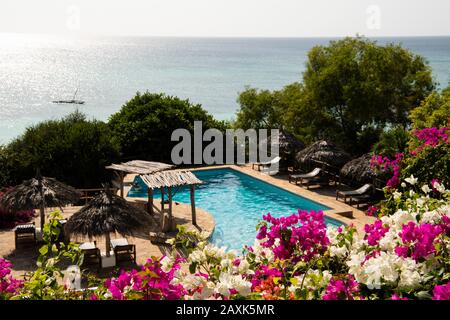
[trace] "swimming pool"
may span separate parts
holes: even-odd
[[[211,241],[220,246],[225,246],[229,249],[235,249],[239,251],[245,245],[252,245],[256,235],[256,225],[262,219],[262,215],[269,212],[274,216],[284,216],[296,213],[298,209],[307,210],[328,210],[329,208],[310,200],[230,168],[202,170],[192,172],[205,184],[196,187],[196,205],[214,215],[216,227]],[[128,193],[128,197],[147,197],[147,188],[138,175],[134,182],[137,187],[133,187]],[[190,204],[189,188],[181,188],[174,194],[174,201]],[[326,217],[326,224],[336,226],[343,225],[339,221]],[[155,197],[160,197],[160,193],[155,190]]]

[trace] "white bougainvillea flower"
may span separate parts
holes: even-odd
[[[410,177],[405,179],[406,182],[412,185],[413,185],[417,184],[418,180],[419,179],[415,178],[412,174]]]
[[[423,185],[421,189],[422,189],[422,190],[425,194],[429,194],[432,190],[433,189],[430,189],[428,185]]]

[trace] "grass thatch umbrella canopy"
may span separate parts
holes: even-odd
[[[351,160],[351,156],[346,152],[333,143],[328,141],[322,140],[323,141],[318,141],[309,146],[297,153],[296,158],[297,161],[302,164],[312,164],[323,163],[336,169],[342,168],[347,162]]]
[[[126,236],[135,235],[150,225],[153,221],[149,214],[128,202],[124,199],[114,194],[110,190],[106,190],[98,195],[69,219],[65,227],[65,231],[69,234],[86,236],[90,238],[104,236],[106,237],[106,253],[109,257],[110,249],[110,233],[117,233]]]
[[[378,172],[372,168],[371,163],[372,154],[368,153],[358,158],[352,160],[345,164],[341,170],[340,175],[341,179],[347,182],[355,184],[356,183],[358,184],[373,183],[377,181],[383,182],[387,181],[386,173]]]
[[[372,168],[370,163],[372,155],[370,154],[366,154],[358,158],[352,160],[345,164],[340,171],[340,177],[344,180],[351,182],[362,183],[372,183],[372,182],[376,175],[375,171]]]
[[[53,178],[42,177],[38,174],[37,178],[35,178],[25,181],[21,184],[14,187],[5,193],[2,198],[0,205],[9,211],[14,211],[40,209],[41,227],[41,231],[45,222],[45,207],[62,207],[68,204],[76,203],[80,199],[81,195],[77,190],[72,187],[60,182]]]
[[[278,139],[279,152],[281,156],[288,156],[292,154],[296,154],[298,151],[302,150],[305,146],[305,144],[297,139],[295,136],[283,130],[279,130]],[[263,143],[267,143],[269,146],[271,142],[271,138],[267,138],[269,139],[263,140]]]
[[[305,145],[302,141],[298,140],[295,136],[281,129],[278,134],[278,141],[277,145],[278,149],[278,155],[282,158],[281,167],[287,167],[295,164],[295,157],[297,152],[303,149]],[[261,141],[260,146],[266,144],[270,150],[271,144],[271,137]]]

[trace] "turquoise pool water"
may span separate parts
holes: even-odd
[[[216,222],[216,228],[212,240],[215,244],[239,251],[245,245],[252,245],[256,235],[256,225],[262,219],[262,215],[269,212],[274,216],[290,215],[299,209],[306,210],[328,210],[329,208],[317,203],[232,169],[225,169],[194,171],[195,175],[205,183],[196,188],[196,205],[212,214]],[[147,197],[147,187],[138,176],[135,181],[136,187],[131,188],[128,197]],[[174,194],[174,200],[183,203],[190,203],[189,188],[181,188]],[[336,220],[326,217],[327,224],[338,226],[343,224]],[[155,192],[155,197],[160,197],[159,192]]]

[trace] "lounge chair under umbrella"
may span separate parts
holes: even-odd
[[[311,171],[311,172],[304,174],[293,174],[289,175],[289,181],[290,183],[294,182],[296,184],[300,181],[301,183],[303,179],[310,179],[318,177],[321,174],[322,170],[321,168],[316,168]]]
[[[117,233],[123,236],[131,236],[139,234],[154,222],[149,214],[128,202],[124,199],[114,194],[110,190],[106,190],[97,196],[70,218],[66,225],[66,232],[71,235],[77,235],[86,236],[90,238],[97,237],[106,237],[106,256],[109,257],[111,250],[111,242],[110,233]]]
[[[357,199],[363,197],[362,199],[366,200],[370,200],[370,194],[373,193],[374,188],[372,184],[365,184],[365,185],[355,190],[345,191],[336,191],[336,200],[340,199],[338,198],[343,198],[345,203],[347,203],[347,199],[349,199],[350,206],[352,203],[353,199]]]
[[[271,165],[275,165],[280,162],[281,158],[281,157],[278,156],[267,162],[260,162],[252,163],[252,169],[254,169],[256,165],[258,171],[260,171],[262,166],[263,168],[267,167],[270,167]]]

